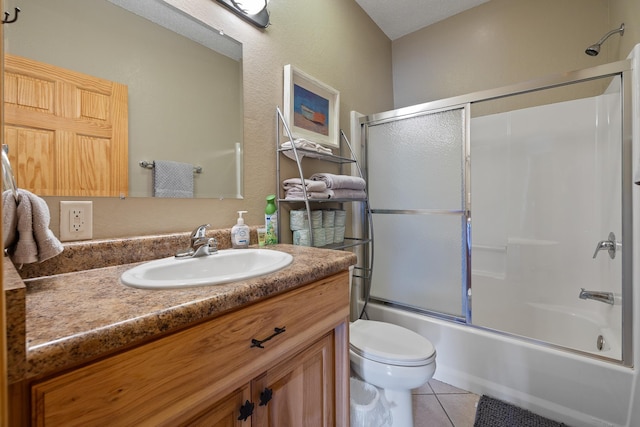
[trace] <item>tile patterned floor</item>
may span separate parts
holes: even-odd
[[[473,427],[475,417],[476,407],[480,396],[457,388],[442,382],[432,379],[424,386],[418,389],[413,390],[413,409],[414,427]]]

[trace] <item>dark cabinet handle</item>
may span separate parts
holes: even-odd
[[[251,347],[265,348],[262,344],[270,340],[276,336],[286,331],[285,327],[284,326],[282,328],[278,328],[278,327],[274,328],[274,333],[270,336],[262,340],[252,339],[250,348]]]
[[[272,399],[273,391],[272,389],[266,388],[260,393],[260,401],[259,406],[266,406],[268,402]]]
[[[244,405],[243,404],[240,408],[240,414],[238,418],[236,419],[243,421],[245,421],[252,415],[254,407],[254,403],[251,402],[247,400]]]

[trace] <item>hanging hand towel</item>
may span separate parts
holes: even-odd
[[[3,193],[3,228],[15,224],[15,228],[9,230],[3,229],[6,234],[4,243],[13,262],[19,264],[41,262],[60,254],[63,250],[63,246],[49,228],[50,222],[50,213],[46,202],[36,195],[26,190],[18,189],[18,202],[11,194]]]
[[[366,181],[362,178],[354,176],[346,175],[337,175],[329,173],[316,173],[311,176],[310,179],[318,181],[322,181],[327,184],[327,188],[334,189],[346,189],[365,190],[366,186]]]
[[[8,248],[13,244],[14,244],[17,237],[17,215],[16,211],[17,207],[17,202],[13,193],[11,190],[5,190],[2,195],[3,235],[4,245],[4,249]]]
[[[179,198],[194,198],[194,166],[190,164],[171,161],[159,161],[157,159],[154,163],[153,175],[154,197]]]

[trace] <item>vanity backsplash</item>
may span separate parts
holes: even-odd
[[[190,247],[190,233],[176,233],[172,234],[141,236],[126,238],[70,242],[64,243],[64,250],[60,255],[40,263],[16,265],[16,269],[22,279],[28,279],[93,269],[152,260],[175,255],[177,251]],[[223,249],[231,248],[230,229],[216,229],[207,231],[207,237],[216,237],[218,248]],[[257,244],[257,227],[251,227],[250,236],[250,244]]]

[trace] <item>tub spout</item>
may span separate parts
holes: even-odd
[[[580,299],[586,299],[584,300],[590,299],[602,302],[607,304],[614,305],[614,297],[613,293],[609,292],[595,291],[588,291],[583,288],[582,287],[579,296]]]

